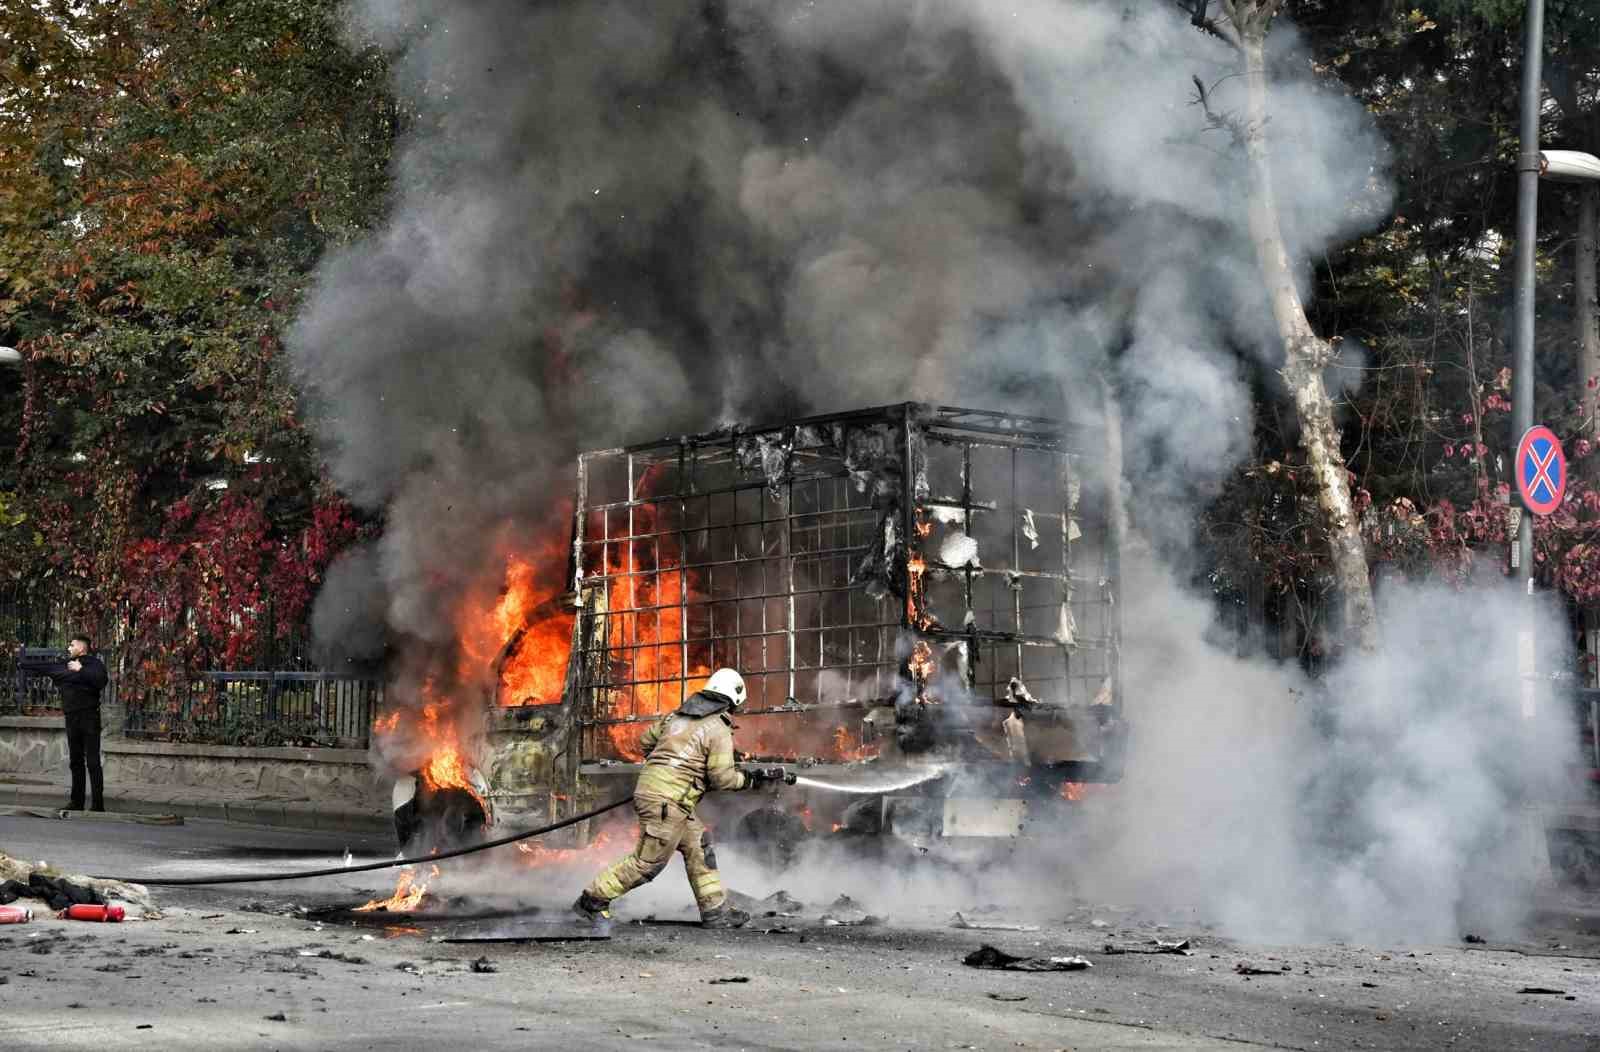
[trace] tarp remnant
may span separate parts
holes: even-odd
[[[1092,963],[1082,956],[1020,957],[1003,952],[987,943],[964,958],[963,962],[966,966],[983,969],[1035,972],[1073,971],[1093,968]]]

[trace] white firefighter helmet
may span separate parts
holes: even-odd
[[[714,672],[703,688],[705,692],[714,693],[729,699],[734,708],[739,708],[745,703],[747,696],[745,683],[740,673],[731,668],[721,668]]]

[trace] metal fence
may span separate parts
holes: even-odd
[[[298,625],[279,626],[271,603],[258,612],[254,646],[239,658],[251,667],[218,669],[162,668],[137,680],[126,675],[121,661],[124,626],[109,618],[95,625],[73,616],[74,604],[61,595],[44,589],[0,589],[0,646],[6,647],[4,674],[0,681],[0,715],[59,715],[59,692],[47,677],[22,673],[15,658],[21,654],[61,654],[73,632],[90,631],[111,678],[102,705],[122,707],[125,732],[129,737],[251,746],[365,747],[372,720],[382,700],[383,686],[380,677],[330,673],[316,668],[307,633]],[[162,626],[175,639],[179,625]]]
[[[128,736],[258,746],[283,745],[365,747],[372,720],[382,700],[382,681],[303,671],[205,671],[183,680],[170,690],[152,690],[127,704],[125,725]]]

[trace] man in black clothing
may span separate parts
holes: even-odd
[[[72,785],[68,810],[83,810],[85,801],[85,773],[87,769],[93,811],[104,811],[103,774],[100,756],[101,719],[100,708],[101,693],[107,682],[107,671],[101,659],[90,653],[91,641],[87,636],[77,635],[70,639],[66,661],[47,658],[42,661],[25,659],[19,663],[27,671],[48,676],[60,689],[65,720]]]

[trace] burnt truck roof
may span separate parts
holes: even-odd
[[[923,427],[945,428],[1036,445],[1042,448],[1062,448],[1063,443],[1074,450],[1088,430],[1084,426],[1047,417],[915,402],[903,402],[838,412],[821,414],[758,425],[742,424],[615,447],[595,449],[580,453],[580,459],[632,453],[646,453],[667,446],[715,446],[742,437],[785,430],[839,424],[910,418]]]
[[[751,700],[740,716],[766,755],[860,756],[873,729],[863,715],[895,711],[888,734],[911,752],[954,734],[1006,750],[983,715],[906,729],[937,695],[945,711],[1029,712],[1036,750],[1075,763],[1089,725],[1063,731],[1062,714],[1070,709],[1119,710],[1117,586],[1119,541],[1109,437],[1035,416],[908,402],[591,451],[580,456],[571,553],[571,590],[578,607],[568,676],[588,759],[621,758],[645,724],[677,706],[716,666],[736,666],[746,678]]]

